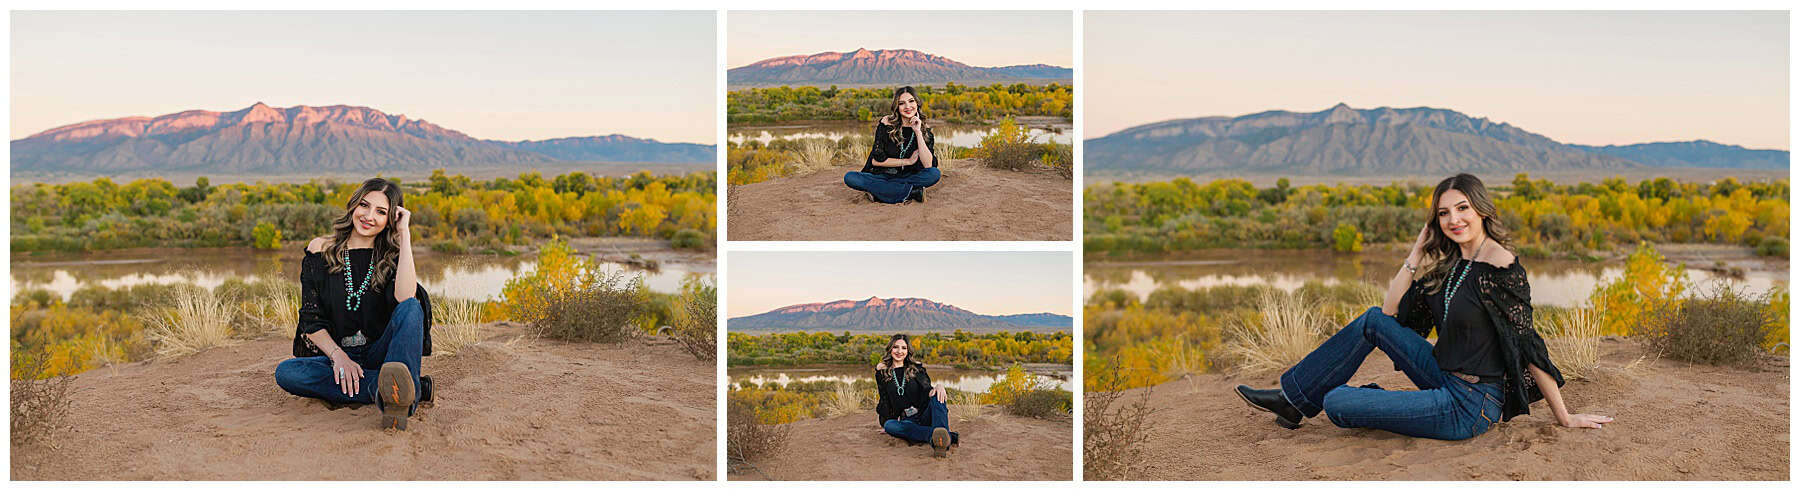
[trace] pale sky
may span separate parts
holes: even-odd
[[[858,49],[911,49],[945,57],[973,66],[990,67],[1041,63],[1068,68],[1073,68],[1073,14],[1068,11],[983,12],[979,11],[886,11],[840,12],[772,11],[748,12],[727,12],[726,67],[734,68],[775,57],[826,52],[846,52]]]
[[[1565,143],[1597,145],[1700,139],[1764,149],[1788,149],[1789,66],[1787,13],[1678,12],[1674,13],[1502,12],[1455,13],[1183,12],[1088,12],[1085,21],[1083,138],[1096,138],[1136,125],[1177,118],[1235,116],[1276,109],[1315,113],[1342,102],[1356,108],[1431,106],[1505,122]]]
[[[692,12],[123,12],[12,12],[10,138],[21,138],[50,128],[88,120],[165,114],[194,109],[232,112],[260,101],[279,108],[297,105],[357,105],[424,120],[483,139],[515,140],[600,135],[616,133],[671,142],[712,143],[716,140],[716,69],[715,12]]]
[[[727,261],[727,317],[751,316],[789,305],[851,299],[917,297],[952,305],[983,315],[998,315],[1046,312],[1071,316],[1074,299],[1072,254],[1064,252],[730,252]]]

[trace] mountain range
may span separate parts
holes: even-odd
[[[1072,69],[1041,64],[989,67],[972,66],[941,56],[907,49],[879,50],[858,49],[852,52],[828,52],[772,58],[728,70],[727,75],[728,85],[736,86],[819,85],[917,85],[946,83],[1053,82],[1072,82]]]
[[[298,106],[277,109],[259,102],[241,110],[226,112],[193,110],[152,117],[130,117],[83,122],[54,128],[11,142],[11,172],[56,172],[108,174],[135,171],[188,171],[247,174],[302,173],[346,171],[385,171],[570,162],[713,163],[714,146],[660,141],[615,135],[514,142],[477,139],[426,121],[357,106]]]
[[[1070,316],[1046,313],[1003,315],[986,315],[974,313],[954,306],[919,298],[871,298],[864,300],[843,300],[787,306],[760,314],[727,319],[728,330],[735,332],[844,331],[855,333],[913,333],[963,331],[977,333],[1007,331],[1068,332],[1074,323]]]
[[[1210,117],[1164,121],[1133,127],[1084,142],[1084,164],[1089,173],[1133,173],[1203,174],[1215,172],[1280,173],[1299,175],[1440,175],[1468,171],[1507,172],[1539,170],[1623,170],[1647,167],[1710,167],[1784,169],[1788,167],[1788,151],[1750,149],[1704,141],[1597,147],[1565,144],[1509,124],[1471,116],[1456,111],[1429,107],[1356,109],[1340,104],[1320,112],[1270,111],[1235,117]]]

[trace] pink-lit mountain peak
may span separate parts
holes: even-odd
[[[73,141],[109,137],[133,137],[215,130],[237,126],[258,125],[337,125],[368,130],[408,132],[418,135],[457,139],[469,139],[466,135],[419,120],[410,119],[403,115],[391,115],[372,108],[349,105],[273,107],[260,101],[245,108],[233,111],[191,110],[151,117],[138,116],[87,121],[49,129],[27,137],[31,139],[43,138],[54,141]]]
[[[966,310],[950,305],[921,298],[910,297],[900,298],[883,298],[872,296],[867,299],[861,300],[852,300],[848,299],[825,302],[793,305],[776,309],[773,313],[826,312],[865,309],[877,309],[900,310],[906,309],[947,311],[952,312],[967,312]]]
[[[803,55],[795,55],[772,58],[753,63],[745,67],[807,66],[827,65],[845,63],[856,65],[888,64],[901,65],[919,65],[938,64],[954,67],[969,67],[966,64],[940,56],[909,49],[896,49],[870,50],[866,48],[860,48],[849,52],[825,52]]]

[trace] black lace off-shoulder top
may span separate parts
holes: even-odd
[[[359,285],[371,266],[373,250],[365,248],[349,250],[349,263],[344,271],[331,273],[323,254],[303,250],[300,278],[301,295],[296,332],[293,343],[293,356],[300,357],[325,355],[304,336],[324,329],[349,353],[360,353],[364,347],[378,342],[399,302],[394,299],[392,288],[396,274],[390,271],[385,278],[374,278],[361,296],[361,303],[355,311],[349,309],[350,294],[345,286],[346,273]],[[430,356],[432,316],[430,301],[423,285],[419,285],[415,294],[424,313],[423,354]],[[362,346],[344,346],[344,340],[360,334]]]
[[[927,409],[932,382],[923,364],[911,364],[912,372],[909,377],[907,367],[891,370],[876,369],[875,379],[878,387],[878,401],[877,405],[878,425],[888,420],[908,418],[904,410],[909,407],[917,408],[921,413]],[[894,377],[899,377],[899,385],[895,383]]]
[[[1525,267],[1516,259],[1507,267],[1497,267],[1484,262],[1476,262],[1463,288],[1474,286],[1479,303],[1493,326],[1504,365],[1502,386],[1504,394],[1502,421],[1509,420],[1517,415],[1529,413],[1528,406],[1542,398],[1542,392],[1527,370],[1528,365],[1535,365],[1552,377],[1559,387],[1565,384],[1564,378],[1549,358],[1545,342],[1534,326],[1529,284]],[[1432,315],[1428,298],[1441,298],[1425,293],[1422,281],[1414,281],[1401,299],[1397,321],[1423,336],[1429,336],[1437,321]]]
[[[914,130],[902,126],[900,142],[895,142],[890,134],[893,126],[878,122],[874,131],[873,145],[862,171],[876,174],[909,175],[920,171],[927,167],[922,163],[916,163],[901,167],[882,167],[872,164],[876,160],[907,158],[917,153],[917,140]],[[927,127],[925,133],[926,147],[932,151],[931,167],[936,167],[938,163],[933,132]]]

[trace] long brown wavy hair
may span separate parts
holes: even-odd
[[[399,247],[393,227],[397,215],[396,210],[403,205],[403,195],[398,185],[378,177],[366,180],[347,202],[345,212],[332,223],[333,235],[324,249],[324,258],[330,272],[335,273],[346,270],[347,265],[343,264],[342,257],[354,228],[353,212],[368,193],[380,192],[388,198],[388,220],[373,242],[372,281],[385,282],[388,275],[396,269],[399,252]]]
[[[1487,238],[1510,251],[1510,234],[1498,216],[1498,209],[1482,182],[1476,176],[1466,173],[1461,173],[1444,180],[1437,184],[1426,213],[1429,233],[1422,250],[1425,274],[1422,278],[1427,293],[1436,293],[1443,285],[1460,254],[1459,246],[1444,233],[1439,224],[1436,213],[1441,196],[1448,191],[1454,189],[1464,194],[1472,207],[1482,219],[1482,228]]]
[[[919,97],[912,86],[903,86],[894,90],[890,103],[890,114],[883,118],[883,123],[888,123],[890,127],[889,136],[893,143],[898,147],[901,143],[903,138],[904,118],[899,111],[899,97],[903,94],[912,94],[916,102],[916,114],[920,120],[920,132],[930,136],[930,128],[928,124],[922,98]]]
[[[916,352],[907,334],[902,333],[893,335],[883,352],[880,372],[884,377],[882,382],[893,381],[895,369],[894,362],[892,355],[892,348],[899,342],[906,341],[909,353],[904,362],[904,367],[901,372],[902,380],[910,380],[917,372],[922,363],[917,360]]]

